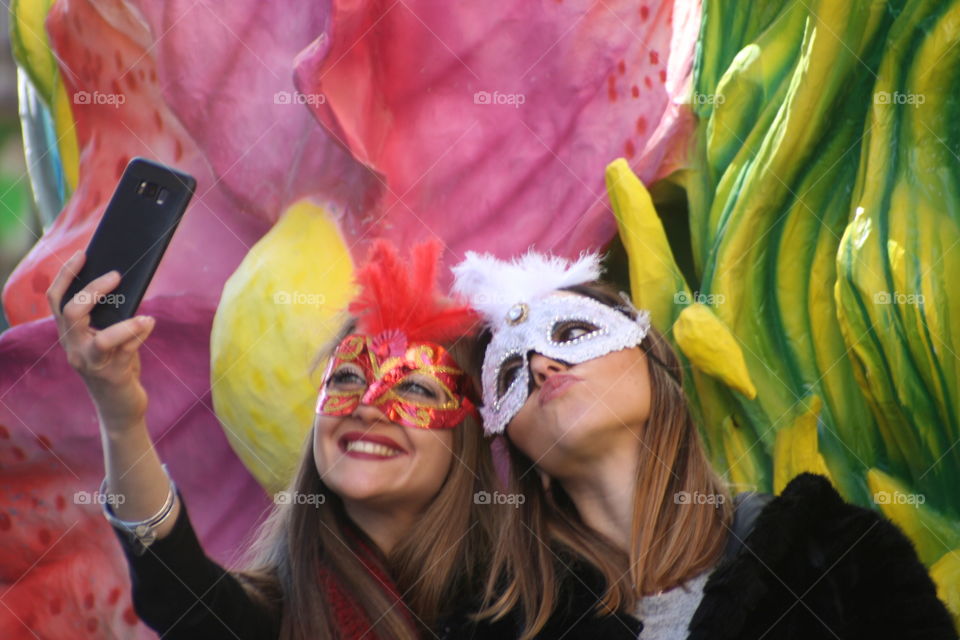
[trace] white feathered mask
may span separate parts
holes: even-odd
[[[530,385],[529,352],[535,352],[554,359],[576,364],[622,349],[640,344],[650,328],[649,311],[637,311],[624,295],[624,302],[636,315],[636,320],[594,299],[560,289],[597,280],[602,272],[599,253],[587,253],[574,261],[531,251],[512,261],[500,260],[488,254],[467,253],[465,260],[452,269],[455,276],[454,291],[468,300],[472,306],[484,315],[492,333],[492,339],[486,351],[481,374],[483,405],[480,409],[486,433],[490,435],[502,433],[510,421],[527,401]]]

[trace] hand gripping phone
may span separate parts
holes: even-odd
[[[91,311],[90,326],[101,329],[134,316],[148,286],[196,188],[196,181],[192,176],[143,158],[135,157],[129,162],[86,249],[86,261],[61,300],[61,309],[92,280],[112,270],[117,270],[121,277],[119,284],[107,294],[103,294]]]

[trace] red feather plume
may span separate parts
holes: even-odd
[[[390,242],[380,239],[373,244],[366,264],[357,271],[356,280],[362,290],[348,307],[349,312],[358,317],[358,329],[365,334],[374,336],[393,331],[400,331],[411,341],[447,343],[474,332],[480,325],[480,316],[470,306],[449,302],[437,288],[436,281],[441,245],[435,240],[426,241],[412,248],[410,265],[401,261],[396,249]]]

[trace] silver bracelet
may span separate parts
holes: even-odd
[[[103,496],[101,500],[104,516],[111,525],[125,530],[133,541],[139,544],[137,551],[138,555],[143,553],[156,539],[156,528],[168,518],[172,513],[177,491],[176,485],[170,475],[166,464],[161,464],[169,482],[169,493],[163,506],[155,515],[140,521],[128,521],[120,519],[114,514],[110,506],[110,501],[105,491],[108,478],[105,476],[99,488],[99,494]]]

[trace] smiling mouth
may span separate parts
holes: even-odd
[[[393,457],[402,454],[398,450],[382,445],[360,440],[356,440],[351,442],[346,443],[345,452],[356,452],[370,454],[382,457]]]
[[[357,434],[346,434],[340,441],[340,448],[348,456],[364,459],[388,459],[407,454],[404,450],[386,443],[387,438],[378,438],[374,436]]]

